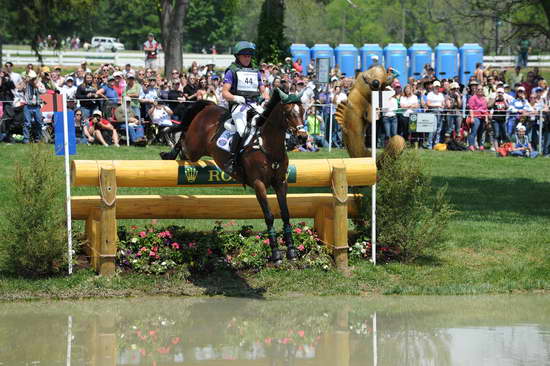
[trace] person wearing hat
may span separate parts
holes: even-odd
[[[482,88],[476,88],[476,94],[470,98],[467,105],[472,122],[469,136],[468,137],[468,149],[472,151],[476,150],[476,146],[480,150],[484,150],[484,146],[481,142],[481,138],[486,125],[489,121],[489,115],[487,102]]]
[[[148,112],[156,101],[159,99],[159,92],[156,86],[156,77],[149,77],[147,81],[145,81],[140,91],[139,100],[142,110],[141,116],[148,116]]]
[[[87,60],[82,60],[80,64],[80,66],[84,71],[84,73],[90,73],[92,72],[90,68],[88,67]]]
[[[62,95],[66,95],[68,101],[69,100],[74,100],[75,98],[77,88],[74,84],[74,79],[71,75],[65,78],[65,80],[64,85],[60,88],[60,92]]]
[[[435,132],[430,132],[428,136],[427,147],[428,149],[432,150],[434,145],[440,142],[441,133],[442,129],[442,117],[441,115],[443,107],[444,109],[445,98],[444,94],[440,92],[441,83],[436,79],[432,84],[432,90],[427,94],[426,103],[429,110],[436,115],[436,128]]]
[[[127,74],[126,86],[124,91],[123,96],[131,98],[130,108],[135,112],[136,118],[140,119],[141,115],[139,98],[141,90],[141,85],[136,81],[136,77],[134,73],[131,72]]]
[[[527,99],[526,94],[525,88],[523,86],[519,86],[516,90],[516,96],[514,100],[510,103],[508,109],[509,115],[507,123],[507,130],[508,136],[512,136],[514,134],[516,126],[520,121],[526,119],[530,114],[533,110]]]
[[[146,56],[145,61],[145,68],[150,68],[156,70],[158,69],[157,58],[158,58],[158,54],[162,47],[155,39],[153,33],[148,33],[148,39],[144,42],[143,47]]]
[[[33,136],[36,143],[37,142],[41,141],[43,136],[43,118],[41,110],[41,102],[40,95],[46,93],[46,89],[39,79],[37,74],[32,70],[27,73],[27,81],[24,87],[23,94],[21,99],[23,106],[24,121],[23,130],[23,143],[28,144]]]
[[[528,137],[526,133],[526,127],[522,123],[518,123],[516,129],[516,133],[514,137],[514,142],[513,149],[510,153],[511,156],[536,158],[538,156],[538,152],[533,150],[532,146]]]
[[[256,47],[254,43],[245,41],[241,41],[236,44],[234,48],[235,61],[226,69],[223,80],[222,95],[224,99],[228,101],[233,120],[235,124],[237,132],[234,136],[231,143],[230,149],[231,156],[224,168],[230,175],[235,173],[237,162],[237,154],[239,150],[241,141],[247,125],[247,113],[250,108],[258,109],[258,98],[262,97],[267,100],[269,96],[261,79],[261,74],[257,68],[252,64],[252,58],[255,53]]]
[[[117,91],[115,88],[116,79],[112,76],[107,77],[107,84],[104,84],[97,92],[98,96],[105,99],[105,102],[103,106],[103,110],[106,118],[111,118],[113,109],[117,107],[121,100]]]
[[[453,81],[449,86],[449,91],[445,99],[445,107],[448,111],[447,118],[447,129],[446,133],[450,135],[454,133],[456,138],[459,135],[461,119],[459,117],[461,113],[462,103],[462,96],[460,92],[460,86],[457,81]]]
[[[117,147],[119,147],[119,137],[117,132],[113,125],[107,120],[103,118],[103,113],[99,110],[94,110],[88,122],[88,128],[94,138],[100,143],[104,146],[110,146],[106,141],[111,141]]]
[[[140,146],[144,146],[147,142],[144,136],[144,128],[141,124],[140,121],[131,106],[132,99],[129,97],[124,97],[123,99],[125,104],[119,105],[114,111],[114,115],[116,122],[120,122],[125,123],[127,117],[128,125],[128,130],[129,138],[131,143]]]
[[[508,137],[506,129],[506,118],[508,107],[508,103],[505,97],[505,93],[504,88],[501,87],[496,89],[496,95],[494,99],[489,101],[489,106],[492,126],[493,132],[493,146],[491,150],[494,151],[499,148],[500,144],[506,141],[508,141]]]
[[[289,74],[292,73],[293,69],[292,63],[292,59],[289,57],[287,57],[286,56],[284,65],[282,66],[282,70],[285,74]]]

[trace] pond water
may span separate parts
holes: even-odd
[[[275,300],[228,298],[157,298],[62,302],[0,303],[0,365],[274,365],[317,365],[321,366],[380,365],[550,365],[550,295],[518,295],[514,296],[453,297],[421,297],[325,298],[298,297]]]

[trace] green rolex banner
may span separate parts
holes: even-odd
[[[211,185],[220,184],[238,184],[238,182],[229,175],[216,166],[208,165],[203,167],[199,166],[190,165],[188,166],[180,166],[178,170],[178,185],[198,185],[213,184]],[[296,183],[296,166],[291,165],[288,167],[287,178],[288,183]]]

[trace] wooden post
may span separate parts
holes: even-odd
[[[339,164],[332,167],[332,187],[334,200],[333,205],[334,218],[333,223],[334,242],[333,253],[338,271],[347,272],[348,268],[348,214],[347,210],[348,186],[346,176],[346,169],[344,165]]]
[[[87,253],[90,258],[90,262],[93,269],[99,272],[99,263],[101,243],[100,232],[100,209],[91,209],[88,214],[86,221],[86,233],[87,245],[85,248],[86,255]]]
[[[112,275],[115,271],[115,260],[117,247],[116,242],[117,235],[116,214],[116,192],[117,188],[116,181],[116,172],[114,166],[102,166],[100,172],[100,180],[99,185],[102,202],[100,216],[100,249],[99,272],[102,275]]]

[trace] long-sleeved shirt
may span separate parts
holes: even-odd
[[[45,87],[39,82],[38,82],[34,85],[28,83],[25,88],[23,95],[23,100],[27,105],[32,106],[40,105],[40,94],[44,94],[46,91]]]
[[[509,111],[512,113],[520,113],[525,110],[526,111],[530,112],[533,110],[531,106],[526,99],[516,98],[510,103],[509,107]]]
[[[488,116],[488,107],[487,102],[483,96],[479,96],[476,94],[469,98],[468,103],[468,107],[472,112],[474,117],[481,117]]]

